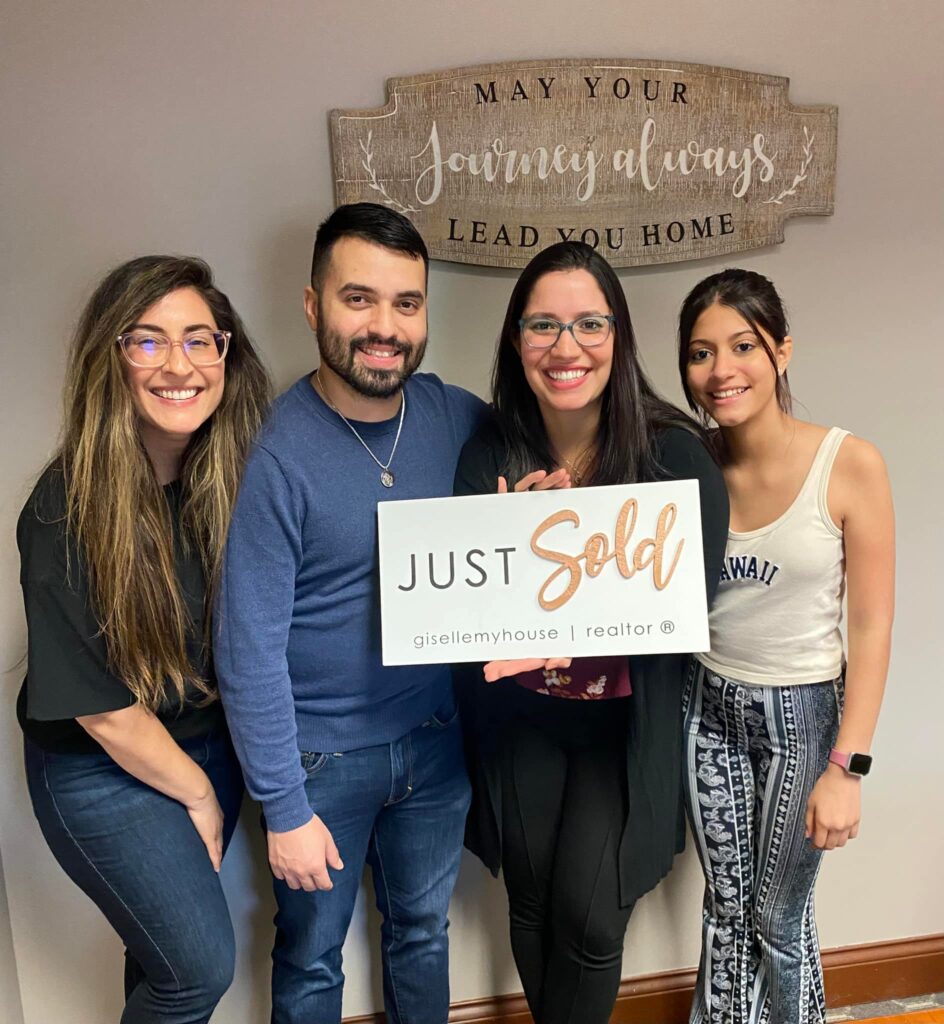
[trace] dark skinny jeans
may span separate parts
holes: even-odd
[[[626,714],[628,698],[592,701],[558,698],[527,691],[512,681],[505,683],[515,712],[504,737],[501,749],[503,874],[509,899],[512,950],[535,1024],[607,1024],[620,984],[624,936],[633,905],[619,906],[618,847],[628,811],[626,788]]]

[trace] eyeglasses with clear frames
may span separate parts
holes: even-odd
[[[536,316],[518,320],[522,339],[527,347],[539,350],[546,350],[555,347],[565,329],[569,331],[577,344],[584,349],[597,347],[607,340],[615,323],[616,317],[612,314],[589,314],[568,323],[564,323],[549,317]]]
[[[120,334],[117,339],[122,352],[131,365],[143,368],[160,368],[166,363],[174,346],[179,345],[193,366],[211,366],[219,363],[225,358],[232,333],[228,331],[217,331],[201,330],[188,334],[178,342],[161,333],[139,329]]]

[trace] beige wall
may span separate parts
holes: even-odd
[[[788,224],[786,244],[743,256],[740,262],[772,276],[789,302],[797,348],[790,376],[811,419],[843,425],[878,443],[887,457],[897,500],[900,544],[899,609],[888,699],[876,742],[876,771],[865,787],[865,821],[858,841],[827,859],[818,893],[823,945],[831,946],[944,931],[944,890],[939,881],[944,845],[939,730],[944,714],[939,662],[944,546],[939,529],[942,347],[941,282],[941,39],[944,17],[937,2],[704,0],[566,2],[317,0],[167,0],[161,3],[45,0],[6,2],[2,29],[0,132],[3,147],[0,408],[0,668],[6,670],[0,714],[0,835],[17,971],[0,970],[1,985],[20,983],[24,1024],[94,1024],[117,1019],[120,996],[119,946],[94,909],[62,875],[44,846],[27,804],[12,706],[25,642],[12,528],[32,477],[55,443],[65,340],[85,295],[107,267],[134,254],[156,251],[195,252],[207,258],[251,325],[282,387],[312,365],[312,346],[300,306],[313,228],[332,206],[326,115],[329,107],[377,105],[387,76],[493,60],[555,56],[623,56],[671,58],[791,76],[793,102],[839,104],[840,142],[836,214]],[[512,272],[433,266],[430,369],[482,393],[494,338],[513,279]],[[264,1020],[271,903],[252,813],[223,872],[240,938],[241,972],[217,1019],[239,1024]],[[461,876],[453,911],[453,998],[465,999],[518,988],[507,950],[501,889],[469,858]],[[691,965],[696,959],[699,869],[687,853],[667,883],[644,900],[632,922],[625,962],[626,974]],[[721,260],[622,273],[648,366],[660,387],[677,397],[672,361],[673,315],[687,289]],[[347,948],[346,1014],[379,1007],[375,915],[361,903]]]

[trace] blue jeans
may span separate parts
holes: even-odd
[[[49,847],[66,874],[95,902],[126,946],[125,1005],[120,1024],[205,1024],[232,980],[235,958],[234,935],[223,891],[207,853],[183,805],[135,779],[105,754],[60,754],[47,752],[27,740],[25,746],[27,778],[34,811]],[[179,744],[209,776],[225,816],[224,850],[235,827],[243,792],[241,774],[227,734],[223,730]]]
[[[451,696],[447,705],[421,725],[394,742],[341,753],[309,752],[301,754],[310,804],[332,834],[345,867],[331,873],[334,889],[308,893],[274,881],[278,906],[272,980],[273,1024],[337,1024],[341,1018],[343,976],[341,949],[349,927],[365,862],[371,865],[376,902],[383,919],[381,932],[384,997],[387,1024],[445,1024],[449,1003],[447,908],[457,875],[470,792],[464,763],[460,726]]]

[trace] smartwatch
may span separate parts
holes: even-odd
[[[828,760],[832,763],[836,764],[843,768],[848,774],[860,777],[868,775],[872,765],[872,757],[866,754],[853,752],[849,753],[842,752],[834,748],[830,752]]]

